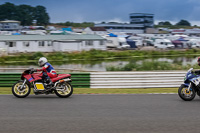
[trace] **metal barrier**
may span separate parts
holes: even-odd
[[[90,88],[90,73],[69,73],[73,76],[71,76],[72,80],[72,85],[73,87],[84,88]],[[10,87],[19,80],[20,80],[21,74],[22,73],[0,73],[0,87]]]
[[[90,73],[91,80],[90,83],[90,88],[156,88],[179,87],[183,82],[183,81],[185,74],[188,71],[164,71],[160,72],[156,71],[157,72],[151,71],[143,71],[137,72],[139,71],[135,72],[94,72]]]
[[[156,88],[161,87],[159,88],[175,87],[179,87],[183,82],[183,81],[186,71],[164,71],[160,72],[156,71],[157,72],[151,71],[145,71],[137,72],[139,71],[135,72],[101,72],[81,73],[70,73],[72,76],[72,84],[74,87],[85,88]],[[21,73],[0,73],[0,87],[11,87],[16,81],[20,80]]]

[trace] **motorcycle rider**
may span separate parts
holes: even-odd
[[[43,71],[42,76],[42,78],[46,81],[47,85],[51,87],[53,85],[53,81],[52,83],[51,78],[53,78],[57,77],[56,71],[55,70],[51,64],[49,63],[48,62],[46,58],[45,57],[41,57],[38,62],[38,65],[43,68],[39,69],[36,69],[36,71]]]

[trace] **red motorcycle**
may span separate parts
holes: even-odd
[[[72,95],[73,91],[73,88],[71,84],[70,85],[71,79],[71,75],[69,74],[57,74],[59,75],[55,78],[53,78],[50,80],[54,83],[50,85],[48,85],[48,84],[42,76],[42,74],[40,73],[33,73],[36,71],[32,68],[24,71],[21,76],[21,80],[20,80],[13,85],[12,90],[13,95],[19,98],[23,98],[27,97],[30,93],[31,92],[31,88],[33,88],[33,91],[35,95],[42,94],[51,94],[55,93],[58,97],[65,98],[66,98]]]

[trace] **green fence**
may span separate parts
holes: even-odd
[[[68,73],[72,75],[71,76],[72,82],[71,83],[73,87],[80,88],[90,88],[90,73]],[[0,87],[10,87],[19,80],[20,80],[21,74],[22,73],[0,73]]]

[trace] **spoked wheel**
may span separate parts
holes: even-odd
[[[19,81],[13,85],[12,90],[13,95],[19,98],[23,98],[27,97],[30,93],[31,89],[29,85],[26,83],[25,83],[23,88],[22,86],[24,81]]]
[[[186,101],[190,101],[194,99],[196,95],[196,94],[195,90],[190,87],[189,91],[188,92],[188,87],[184,86],[186,85],[181,85],[178,90],[178,95],[179,93],[180,98]]]
[[[58,97],[65,98],[66,98],[72,95],[73,91],[73,88],[71,84],[67,82],[62,82],[64,83],[58,83],[56,86],[55,93]]]

